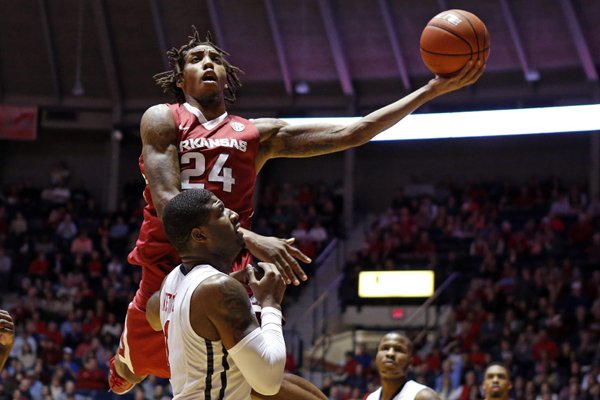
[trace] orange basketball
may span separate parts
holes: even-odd
[[[445,77],[451,76],[461,70],[464,65],[470,60],[482,59],[484,61],[488,59],[490,48],[490,41],[488,31],[484,23],[474,14],[463,10],[453,9],[439,13],[428,22],[421,35],[420,42],[420,51],[422,59],[429,70],[435,74]]]

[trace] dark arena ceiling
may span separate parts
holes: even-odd
[[[210,29],[217,44],[230,53],[229,60],[245,71],[238,103],[231,109],[246,117],[269,116],[329,116],[362,115],[403,96],[432,77],[420,59],[418,38],[427,21],[444,9],[458,8],[473,12],[486,23],[491,37],[491,53],[484,76],[471,88],[438,99],[419,110],[427,112],[600,103],[598,75],[600,60],[600,0],[229,0],[0,0],[0,102],[4,104],[40,106],[44,117],[84,113],[108,114],[114,123],[134,127],[147,106],[170,100],[153,81],[152,75],[167,68],[165,50],[186,42],[193,23],[202,34]]]

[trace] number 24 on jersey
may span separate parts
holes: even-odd
[[[204,188],[204,183],[191,182],[194,180],[201,179],[206,172],[206,159],[202,153],[189,152],[181,155],[181,161],[182,165],[193,163],[195,167],[187,169],[181,171],[181,185],[182,189],[193,189]],[[232,169],[224,166],[229,156],[228,154],[220,154],[212,167],[208,173],[208,182],[222,182],[224,192],[231,192],[232,188],[235,183],[235,179],[232,175]]]

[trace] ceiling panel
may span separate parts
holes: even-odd
[[[124,120],[138,121],[142,111],[152,104],[170,100],[154,83],[152,76],[164,69],[165,58],[161,49],[161,39],[169,47],[187,43],[191,24],[196,25],[202,36],[210,30],[221,47],[231,54],[230,61],[245,71],[238,104],[232,109],[246,116],[271,115],[335,115],[364,114],[406,94],[402,73],[395,57],[389,34],[393,33],[405,65],[405,74],[411,87],[416,88],[432,78],[421,61],[418,46],[421,31],[429,19],[441,11],[439,0],[271,0],[283,51],[278,53],[267,12],[267,0],[102,0],[107,21],[98,21],[96,0],[0,0],[0,103],[31,104],[45,108],[110,112],[115,103],[115,87],[120,92]],[[600,101],[598,83],[588,79],[578,52],[570,30],[564,11],[565,4],[571,5],[596,69],[600,63],[600,0],[447,0],[447,7],[469,10],[481,17],[490,31],[492,48],[485,75],[473,88],[439,98],[418,111],[432,111],[589,103]],[[508,5],[521,40],[523,53],[530,67],[541,72],[539,82],[527,82],[506,18],[502,11],[502,2]],[[286,91],[279,54],[283,54],[292,84],[307,83],[309,91],[304,94]],[[72,94],[79,65],[84,92],[80,97]],[[40,4],[46,4],[51,40],[47,40]],[[344,66],[349,74],[351,96],[343,94]],[[388,31],[381,10],[388,14],[393,28]],[[80,9],[83,15],[81,45],[79,49]],[[50,50],[54,52],[56,75],[52,73]],[[106,44],[112,48],[112,59],[106,59]],[[325,21],[323,9],[331,12]],[[159,16],[159,30],[153,12]],[[332,32],[340,41],[332,42]],[[110,74],[112,64],[117,79]],[[53,89],[57,81],[61,90]]]

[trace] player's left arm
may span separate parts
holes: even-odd
[[[390,128],[419,107],[432,99],[476,82],[482,74],[484,69],[484,64],[480,62],[473,63],[469,62],[456,76],[449,78],[442,78],[437,76],[425,85],[395,102],[383,107],[348,125],[314,124],[290,125],[278,119],[257,119],[253,121],[260,132],[261,146],[256,161],[256,171],[260,170],[268,159],[282,157],[302,158],[316,156],[340,151],[359,146],[366,143],[380,133]]]
[[[418,392],[416,396],[415,395],[415,400],[440,400],[440,398],[438,394],[433,390],[429,388],[427,388]]]
[[[146,319],[153,330],[158,331],[162,331],[162,325],[160,319],[160,289],[152,295],[147,302],[146,307]]]
[[[14,324],[13,320],[11,316],[8,312],[4,310],[0,310],[0,369],[2,369],[8,358],[13,346],[14,342]]]
[[[160,295],[166,279],[163,279],[160,289],[153,293],[153,294],[148,300],[146,306],[146,311],[145,313],[146,319],[149,324],[154,331],[162,331],[162,324],[160,318]]]

